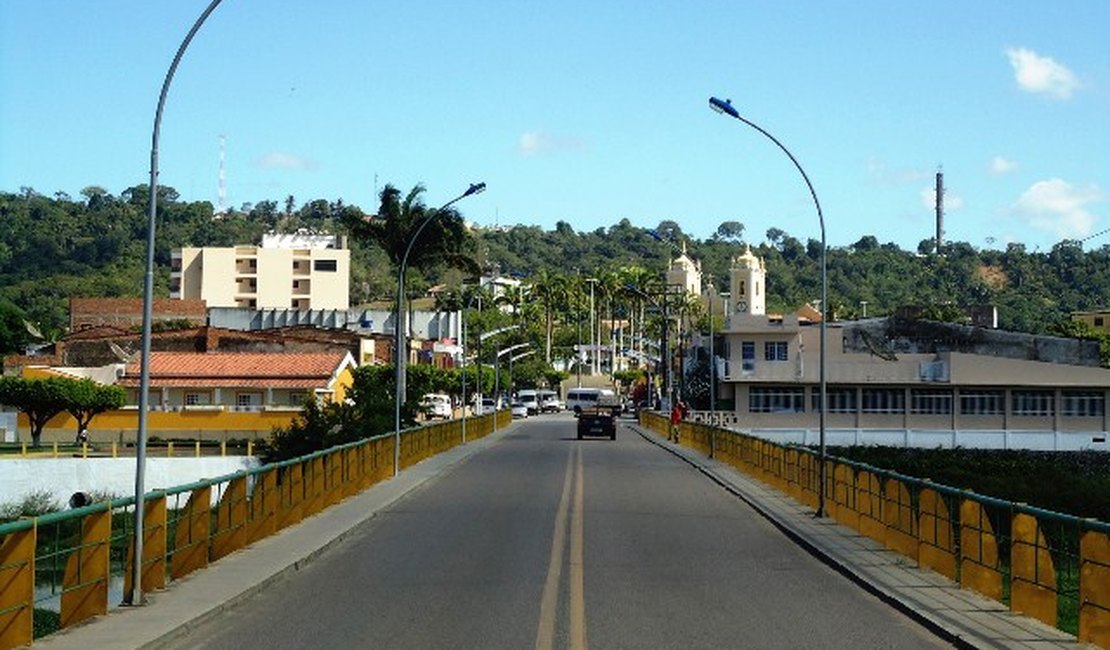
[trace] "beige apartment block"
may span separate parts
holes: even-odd
[[[345,310],[349,308],[350,253],[335,237],[314,235],[285,235],[265,237],[261,246],[209,247],[186,247],[174,252],[171,273],[171,297],[182,299],[203,299],[209,307],[227,307],[251,309],[283,309],[306,310],[331,309]]]

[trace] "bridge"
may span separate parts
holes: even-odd
[[[684,426],[682,444],[666,442],[660,419],[622,420],[616,440],[576,440],[573,416],[557,414],[518,421],[429,457],[378,483],[151,593],[144,607],[120,608],[35,642],[41,648],[300,648],[304,647],[479,648],[749,647],[754,648],[851,647],[928,648],[952,646],[1012,648],[1081,647],[1076,638],[960,585],[868,536],[859,505],[851,527],[843,515],[820,519],[785,479],[729,460],[746,452],[722,445],[708,458],[700,425]],[[777,457],[770,446],[758,456]],[[836,515],[837,489],[829,508]]]

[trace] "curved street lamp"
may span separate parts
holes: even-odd
[[[469,186],[467,190],[457,197],[446,203],[424,218],[410,239],[399,266],[395,318],[395,419],[394,442],[394,477],[399,473],[400,453],[401,410],[406,395],[405,376],[405,363],[407,355],[408,340],[402,324],[403,318],[404,277],[409,256],[423,229],[451,206],[464,198],[485,191],[486,185],[483,181]]]
[[[776,138],[766,130],[741,115],[732,105],[730,100],[723,100],[712,96],[709,100],[710,107],[716,112],[728,115],[751,127],[768,138],[786,154],[804,179],[813,200],[818,216],[821,234],[821,312],[819,358],[819,387],[820,397],[819,428],[820,462],[819,479],[820,483],[818,505],[816,516],[823,517],[825,513],[826,485],[826,422],[827,400],[826,365],[827,317],[827,254],[826,233],[822,210],[813,186],[804,170],[791,152]]]
[[[149,405],[150,364],[153,310],[154,259],[157,203],[158,151],[162,114],[172,79],[189,44],[208,17],[223,0],[212,0],[195,22],[181,43],[165,76],[157,104],[152,133],[150,176],[148,191],[148,213],[141,344],[139,409],[136,442],[135,504],[132,571],[132,587],[130,593],[125,595],[125,602],[134,605],[142,605],[142,574],[146,445],[147,439],[147,413]]]

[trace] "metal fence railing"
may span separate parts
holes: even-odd
[[[1009,606],[1012,611],[1027,615],[1077,636],[1080,641],[1110,648],[1110,523],[1076,517],[985,496],[836,457],[826,457],[826,513],[835,520],[968,588]],[[816,509],[818,504],[820,481],[820,457],[807,447],[783,445],[704,423],[681,423],[681,444],[716,458]],[[670,427],[668,419],[659,413],[641,412],[641,424],[666,438]]]
[[[147,494],[144,498],[144,536],[141,578],[143,593],[157,589],[353,495],[394,474],[394,435],[390,433],[296,458]],[[130,591],[135,498],[131,496],[0,525],[0,650],[32,644],[33,639],[101,614],[118,605]],[[463,443],[462,421],[452,420],[402,431],[400,438],[400,470]],[[508,410],[467,420],[465,439],[474,441],[512,422]]]

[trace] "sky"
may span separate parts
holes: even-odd
[[[267,200],[343,200],[373,213],[381,186],[424,186],[427,205],[447,203],[474,182],[486,182],[488,191],[455,204],[468,220],[485,226],[523,224],[552,229],[559,220],[585,232],[627,220],[646,229],[671,219],[693,238],[706,239],[726,220],[744,223],[746,240],[758,244],[773,227],[802,240],[821,238],[816,208],[802,176],[774,142],[746,124],[709,110],[709,96],[728,98],[742,115],[778,139],[805,169],[821,205],[829,246],[847,246],[868,235],[911,251],[935,233],[935,173],[944,171],[945,241],[964,241],[979,249],[1001,249],[1013,241],[1044,252],[1063,239],[1081,239],[1088,249],[1110,244],[1110,6],[1105,0],[938,0],[928,3],[852,0],[521,1],[223,0],[196,34],[174,76],[165,105],[159,144],[160,183],[176,188],[183,200],[218,202],[222,137],[227,207]],[[208,0],[0,0],[0,192],[29,187],[47,196],[99,185],[114,194],[148,181],[153,122],[160,90],[173,56]]]

